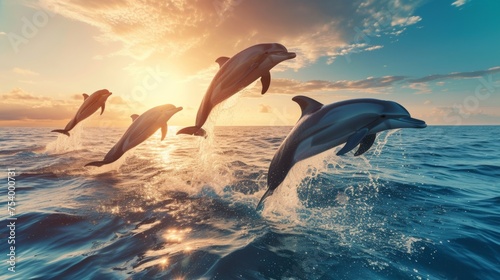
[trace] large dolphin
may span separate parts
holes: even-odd
[[[84,100],[83,104],[80,107],[75,115],[66,126],[64,129],[53,130],[50,132],[56,132],[64,134],[70,137],[69,131],[75,127],[78,123],[87,118],[97,111],[101,107],[101,116],[105,109],[105,103],[107,99],[112,93],[106,89],[102,89],[93,93],[89,97],[89,95],[85,93],[83,94]]]
[[[202,127],[206,121],[212,109],[220,103],[244,88],[259,78],[261,78],[262,88],[262,95],[268,90],[271,79],[270,70],[282,61],[295,58],[296,54],[289,52],[283,45],[276,43],[270,43],[268,44],[260,44],[252,46],[240,52],[231,58],[225,57],[219,57],[216,61],[220,66],[220,68],[209,86],[200,106],[197,114],[195,126],[187,127],[179,130],[177,134],[188,134],[192,135],[205,136],[206,132]]]
[[[294,164],[298,162],[345,143],[344,147],[338,151],[336,155],[343,155],[360,145],[354,155],[358,156],[366,152],[373,145],[377,133],[385,130],[401,128],[426,128],[426,122],[412,118],[407,110],[396,102],[373,99],[353,99],[327,105],[322,104],[313,99],[303,96],[295,96],[292,100],[298,103],[302,111],[302,115],[292,130],[279,147],[270,164],[267,181],[268,189],[259,202],[258,207],[281,184]]]
[[[111,149],[105,156],[103,160],[88,163],[84,166],[100,166],[111,163],[119,159],[125,152],[138,145],[147,139],[159,129],[161,128],[162,135],[161,140],[165,138],[167,131],[167,121],[176,113],[183,109],[182,107],[176,107],[170,104],[166,104],[150,109],[139,116],[135,114],[131,116],[133,122],[126,131],[121,138]]]

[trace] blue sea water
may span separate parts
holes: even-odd
[[[160,142],[160,134],[156,134],[117,162],[100,168],[82,167],[89,162],[101,159],[124,132],[124,128],[102,129],[78,126],[70,138],[50,132],[50,128],[0,128],[1,204],[0,279],[500,279],[500,126],[433,126],[422,129],[404,129],[380,134],[371,150],[357,158],[351,153],[338,158],[332,150],[295,165],[285,181],[266,202],[262,211],[254,210],[265,190],[267,170],[274,153],[292,127],[217,127],[208,139],[175,135],[177,127],[169,127],[167,138]],[[15,273],[9,271],[8,218],[17,218],[15,232]],[[15,168],[15,214],[10,217],[7,208],[7,171]]]

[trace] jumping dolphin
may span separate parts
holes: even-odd
[[[64,134],[70,137],[69,131],[75,127],[78,123],[87,118],[97,111],[101,107],[101,116],[105,109],[105,103],[107,99],[112,93],[106,89],[102,89],[93,93],[90,97],[89,95],[85,93],[83,94],[84,100],[83,104],[81,105],[76,114],[72,119],[66,126],[65,129],[60,129],[50,131],[52,132],[56,132]]]
[[[262,85],[262,89],[261,93],[263,94],[268,90],[271,79],[270,70],[279,63],[285,60],[291,59],[296,57],[295,53],[288,52],[286,48],[282,45],[277,43],[270,43],[268,44],[260,44],[252,46],[240,52],[231,58],[225,57],[220,57],[215,61],[219,64],[220,68],[209,86],[200,106],[197,114],[195,126],[187,127],[179,130],[177,134],[187,134],[201,136],[205,136],[206,132],[202,127],[206,121],[212,109],[220,103],[246,87],[260,77]]]
[[[176,113],[182,110],[182,107],[176,107],[170,104],[166,104],[152,108],[140,115],[135,114],[131,116],[133,122],[121,138],[104,157],[103,161],[97,161],[86,164],[85,166],[95,166],[99,167],[105,164],[111,163],[119,159],[125,152],[138,145],[147,139],[160,128],[162,133],[161,140],[165,138],[167,131],[167,121]]]
[[[303,96],[295,96],[292,100],[298,103],[302,111],[302,115],[292,130],[279,147],[270,164],[267,181],[268,189],[259,202],[258,207],[281,184],[294,164],[298,162],[345,143],[344,147],[338,151],[336,155],[343,155],[360,145],[354,155],[358,156],[368,151],[375,141],[376,133],[386,130],[401,128],[426,128],[426,122],[412,118],[407,110],[397,102],[374,99],[356,99],[325,105],[313,99]]]

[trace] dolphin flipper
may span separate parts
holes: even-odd
[[[184,134],[200,136],[206,137],[206,132],[203,128],[195,126],[190,126],[192,127],[187,127],[182,129],[177,132],[177,136],[179,134]]]
[[[161,137],[161,141],[164,140],[165,136],[166,138],[167,128],[167,124],[166,124],[162,126],[161,129],[161,135],[162,133]]]
[[[273,190],[269,188],[262,197],[259,202],[256,208],[256,210],[258,210],[263,202],[266,198],[272,195],[274,190]]]
[[[265,94],[269,88],[271,79],[271,75],[269,71],[268,72],[263,75],[262,75],[261,79],[262,89],[261,94]]]
[[[105,103],[103,103],[103,105],[101,107],[101,114],[99,115],[102,115],[105,109]]]
[[[355,152],[354,156],[358,156],[363,154],[370,149],[370,148],[373,144],[376,138],[376,134],[370,134],[363,138],[363,139],[360,144],[358,150]]]
[[[50,131],[52,132],[56,132],[67,135],[69,137],[70,135],[68,131],[61,129],[57,129],[55,130]]]
[[[347,141],[345,145],[341,150],[337,152],[337,156],[343,155],[348,152],[355,148],[363,139],[367,134],[369,130],[368,128],[364,128],[359,130],[350,136]]]

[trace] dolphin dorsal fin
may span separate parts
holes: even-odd
[[[134,121],[140,116],[138,114],[134,114],[130,116],[132,119],[132,121]]]
[[[218,63],[221,68],[227,61],[228,60],[231,58],[227,57],[222,56],[222,57],[217,58],[216,62]]]
[[[304,96],[296,96],[292,98],[292,100],[298,103],[301,108],[302,112],[301,118],[308,114],[318,111],[323,105],[323,104],[311,98]]]
[[[85,93],[82,94],[84,98],[84,102],[89,96],[89,95]]]

